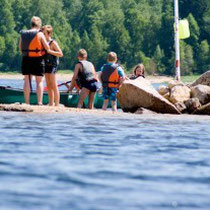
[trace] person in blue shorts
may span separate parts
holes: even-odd
[[[121,83],[125,80],[125,76],[124,71],[121,66],[120,67],[117,63],[117,54],[114,52],[110,52],[108,55],[107,63],[102,66],[101,71],[99,74],[99,77],[103,87],[103,95],[104,101],[102,109],[105,110],[106,110],[110,99],[112,107],[113,112],[117,110],[117,99],[116,94],[117,96],[118,89]]]

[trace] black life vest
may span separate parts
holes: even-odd
[[[52,55],[48,53],[46,53],[44,57],[45,59],[45,65],[51,67],[57,67],[59,63],[59,58],[56,56]],[[49,47],[51,45],[54,40],[52,40],[54,39],[50,40],[48,44],[49,44]]]
[[[102,67],[104,68],[102,72],[101,77],[103,87],[118,88],[120,84],[120,77],[118,73],[117,67],[119,67],[119,65],[118,64],[114,64],[110,65],[108,64],[106,64]]]
[[[82,65],[82,69],[83,70],[79,71],[78,75],[78,79],[81,84],[85,84],[84,83],[92,80],[95,79],[94,72],[94,67],[92,63],[88,61],[84,60],[85,61],[80,61],[78,62]]]

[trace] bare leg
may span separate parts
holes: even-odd
[[[87,96],[88,96],[90,91],[88,89],[84,88],[83,87],[80,93],[79,99],[77,107],[80,108],[82,108],[83,104],[84,101]]]
[[[43,77],[41,76],[36,76],[36,82],[37,96],[37,101],[40,106],[42,104],[43,94]]]
[[[29,78],[33,79],[32,78],[32,76],[30,75],[24,75],[24,94],[25,102],[26,104],[30,104],[30,90],[31,92],[30,83],[30,79]]]
[[[47,73],[45,75],[48,91],[49,105],[49,106],[53,106],[54,104],[54,95],[51,83],[51,80],[50,75],[51,74]]]
[[[112,109],[113,112],[117,111],[117,101],[111,101]]]
[[[88,107],[89,109],[93,109],[94,107],[94,102],[95,92],[90,92],[89,94]]]
[[[107,106],[108,106],[109,99],[105,99],[102,107],[103,110],[107,110]]]
[[[60,93],[58,87],[56,78],[56,74],[50,74],[51,87],[53,92],[54,99],[53,103],[55,100],[55,106],[59,106],[60,100]]]

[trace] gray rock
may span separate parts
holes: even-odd
[[[193,114],[204,115],[210,115],[210,103],[207,104],[203,106],[202,106],[194,112],[193,113]]]
[[[184,113],[187,109],[186,105],[182,102],[178,102],[174,104],[177,109],[182,113]]]
[[[180,114],[179,110],[156,91],[153,87],[147,80],[143,78],[140,78],[136,80],[128,80],[124,82],[121,86],[119,90],[118,97],[117,95],[121,108],[125,111],[130,112],[134,112],[138,110],[138,108],[142,107],[159,113],[163,113]]]
[[[201,84],[201,85],[205,85],[210,86],[210,70],[209,70],[203,74],[196,80],[191,84],[191,86],[195,86]]]
[[[187,110],[188,113],[192,113],[201,107],[201,104],[198,98],[190,98],[190,99],[185,102],[185,103]]]
[[[191,88],[192,93],[192,97],[194,98],[198,98],[201,104],[206,104],[210,102],[210,86],[204,85],[198,85]]]
[[[143,108],[140,108],[136,110],[135,113],[136,114],[157,114],[157,113],[147,109]]]

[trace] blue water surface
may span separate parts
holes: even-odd
[[[210,209],[210,116],[169,115],[157,114],[151,115],[113,114],[108,111],[106,115],[98,113],[79,113],[74,112],[67,114],[45,114],[0,112],[0,210],[28,209],[41,210],[49,209],[98,210],[120,210],[153,209],[157,210],[180,209]]]

